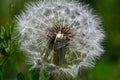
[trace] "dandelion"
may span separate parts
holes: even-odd
[[[24,51],[28,57],[28,58],[27,62],[31,65],[33,66],[29,69],[32,69],[37,68],[44,71],[49,75],[50,75],[52,71],[52,74],[61,76],[67,74],[69,74],[76,78],[78,71],[88,67],[92,67],[94,64],[95,58],[99,57],[103,52],[102,46],[100,44],[102,41],[104,37],[103,31],[101,28],[101,22],[98,16],[93,14],[93,11],[87,6],[77,2],[68,0],[43,0],[45,1],[40,1],[33,3],[27,4],[26,7],[25,11],[20,15],[15,18],[17,18],[16,22],[17,22],[16,32],[17,31],[19,36],[18,43],[20,44],[20,48]]]

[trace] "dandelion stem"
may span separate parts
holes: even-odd
[[[66,52],[64,47],[59,49],[54,48],[54,54],[53,63],[59,66],[64,66],[65,62],[65,52]]]

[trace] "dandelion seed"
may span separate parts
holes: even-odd
[[[29,64],[32,65],[32,69],[37,68],[41,70],[43,70],[50,75],[51,72],[56,74],[54,75],[59,75],[70,74],[74,77],[78,75],[79,70],[84,68],[91,67],[95,64],[94,63],[95,58],[100,56],[103,52],[102,46],[100,44],[104,37],[103,30],[102,32],[101,26],[101,22],[98,16],[92,14],[92,10],[88,10],[88,6],[73,1],[67,0],[45,0],[43,1],[39,1],[34,3],[28,4],[27,5],[26,10],[21,15],[17,16],[17,25],[16,29],[17,31],[20,36],[18,41],[22,50],[24,50],[29,59],[28,60]]]

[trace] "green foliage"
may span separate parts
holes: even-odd
[[[46,76],[44,72],[40,72],[40,75],[39,80],[48,80],[49,78],[50,77]]]
[[[35,69],[31,71],[31,76],[32,80],[39,80],[39,76],[40,72],[39,69]]]
[[[9,24],[6,26],[1,26],[0,29],[0,54],[4,56],[9,56],[10,55],[12,50],[11,51],[12,42],[11,38],[13,27],[13,25],[9,25]]]
[[[25,80],[25,78],[22,72],[20,72],[19,74],[18,72],[17,79],[18,80]]]

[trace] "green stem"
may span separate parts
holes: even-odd
[[[64,68],[65,61],[65,57],[66,49],[64,47],[59,49],[54,48],[54,54],[53,63],[59,66],[63,66]]]

